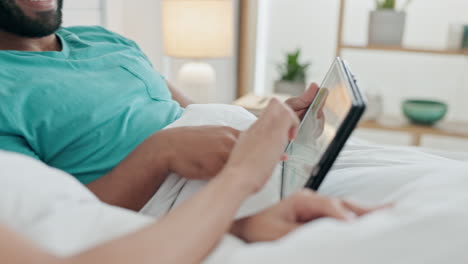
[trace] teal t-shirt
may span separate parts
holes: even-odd
[[[153,68],[150,62],[134,42],[99,27],[73,27],[60,29],[56,34],[62,42],[62,52],[36,52],[0,51],[0,149],[22,153],[39,159],[51,166],[68,172],[85,184],[94,181],[111,170],[133,150],[148,137],[179,118],[183,110],[172,98],[164,79]]]

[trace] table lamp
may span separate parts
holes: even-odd
[[[232,56],[233,48],[234,29],[233,20],[234,20],[232,0],[164,0],[162,3],[162,14],[163,38],[165,54],[172,57],[189,59],[192,61],[183,65],[178,74],[178,81],[180,86],[191,95],[196,95],[195,100],[200,103],[211,103],[216,101],[216,93],[215,89],[216,79],[216,73],[213,67],[209,64],[201,60],[206,59],[220,58]]]

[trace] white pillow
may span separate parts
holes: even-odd
[[[127,234],[152,222],[152,219],[139,215],[134,212],[104,204],[83,185],[72,176],[53,168],[49,167],[34,159],[17,154],[0,151],[0,224],[5,224],[38,244],[48,251],[58,255],[72,255],[111,239]]]
[[[92,194],[88,189],[71,176],[61,171],[51,168],[40,162],[32,158],[25,156],[1,151],[0,154],[0,221],[5,222],[16,227],[24,227],[32,224],[42,217],[55,211],[66,204],[68,206],[74,203],[81,203],[89,201],[98,201],[97,197]]]

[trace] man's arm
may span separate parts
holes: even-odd
[[[183,107],[185,108],[186,107],[189,105],[195,103],[189,97],[180,90],[171,85],[169,82],[166,82],[169,89],[172,95],[172,98],[176,101]]]
[[[110,172],[97,180],[88,184],[87,187],[102,201],[109,204],[133,210],[138,211],[147,203],[162,184],[169,173],[169,152],[165,152],[164,144],[157,135],[157,133],[146,140],[115,168]]]
[[[239,131],[229,127],[215,126],[203,126],[199,127],[184,127],[168,129],[157,132],[148,138],[110,172],[99,179],[86,186],[104,202],[117,206],[137,211],[143,207],[160,187],[170,172],[174,172],[185,178],[194,179],[209,179],[219,173],[223,167],[239,135]]]

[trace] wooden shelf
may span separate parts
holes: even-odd
[[[440,50],[434,49],[414,48],[410,47],[390,46],[370,46],[358,45],[342,44],[341,47],[343,49],[369,50],[374,51],[387,51],[400,52],[423,53],[427,53],[443,55],[461,55],[468,56],[468,49],[460,50]]]
[[[385,131],[392,132],[397,132],[410,133],[413,137],[413,145],[417,146],[421,146],[421,140],[422,136],[426,135],[430,135],[446,137],[451,137],[464,139],[468,139],[468,123],[464,122],[457,122],[443,121],[434,126],[428,126],[412,124],[402,118],[396,117],[384,117],[376,121],[364,121],[360,122],[359,127],[361,128]]]
[[[395,46],[397,47],[387,46],[381,46],[359,45],[355,45],[344,43],[343,38],[345,10],[346,8],[347,0],[340,0],[339,10],[337,39],[336,52],[336,56],[340,58],[343,49],[348,49],[374,51],[405,52],[412,53],[430,54],[434,54],[452,56],[468,56],[468,49],[456,50],[433,49],[427,48],[407,47]]]

